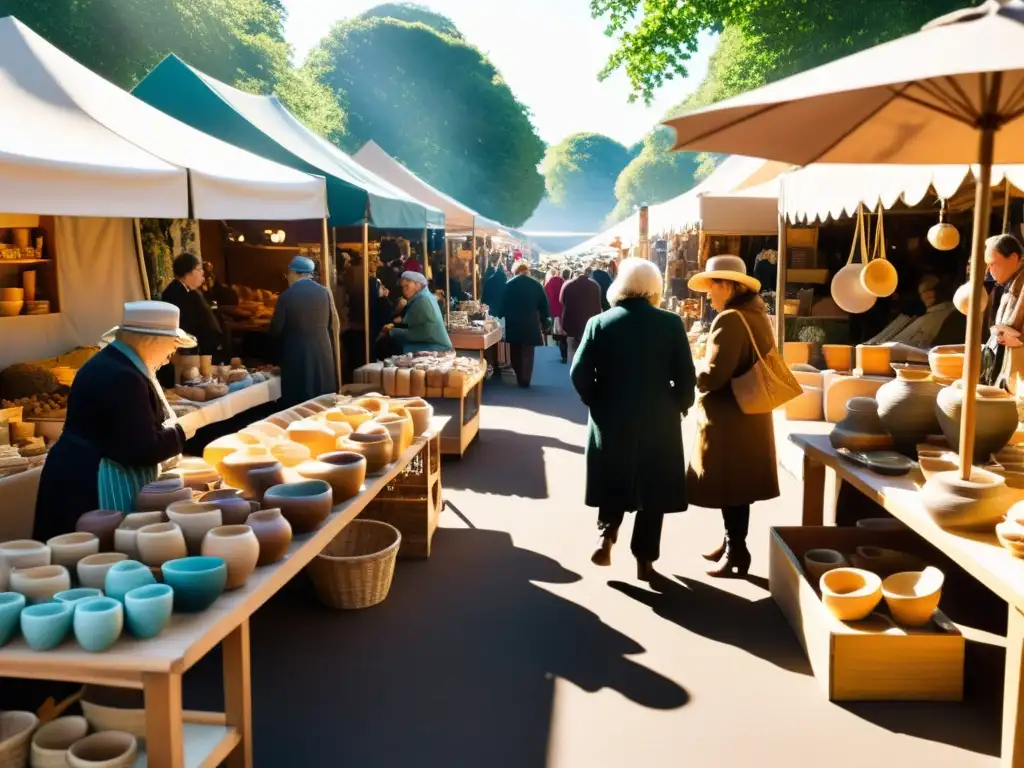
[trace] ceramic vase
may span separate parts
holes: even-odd
[[[842,345],[824,344],[822,347],[826,368],[840,372],[844,372],[851,371],[853,367],[853,345]]]
[[[107,597],[97,597],[83,601],[76,606],[73,619],[73,628],[76,639],[81,647],[87,651],[95,653],[102,652],[110,648],[121,636],[124,624],[124,608],[122,603],[115,599]]]
[[[131,559],[115,564],[108,570],[106,578],[104,591],[106,596],[122,601],[127,593],[136,588],[156,583],[156,579],[149,567],[140,562]]]
[[[126,623],[130,632],[139,639],[148,639],[157,636],[169,624],[173,611],[173,589],[166,584],[151,584],[130,590],[124,597]]]
[[[259,542],[259,554],[257,565],[262,566],[276,562],[283,558],[287,552],[292,539],[292,529],[290,523],[282,514],[280,509],[265,509],[251,514],[247,520],[248,524]]]
[[[74,569],[78,561],[85,557],[99,552],[100,542],[96,535],[86,532],[78,532],[65,534],[49,539],[47,545],[51,551],[51,564],[60,565],[70,569]]]
[[[332,488],[327,482],[320,480],[308,480],[300,482],[287,483],[270,488],[264,495],[264,505],[269,508],[277,508],[288,521],[295,534],[304,534],[316,530],[329,516],[332,506]]]
[[[337,440],[335,433],[321,422],[313,420],[302,420],[289,425],[287,431],[289,440],[304,446],[309,450],[310,457],[315,458],[322,454],[333,451]],[[284,466],[290,466],[283,461]]]
[[[106,574],[115,563],[129,559],[127,554],[115,552],[105,552],[88,556],[79,561],[76,567],[79,585],[83,587],[104,590]]]
[[[155,511],[153,512],[142,512],[126,515],[124,521],[114,533],[114,551],[127,555],[130,559],[138,559],[137,536],[139,530],[143,527],[160,523],[165,521],[165,515],[163,511]]]
[[[10,589],[25,596],[28,603],[32,604],[50,601],[57,592],[71,589],[71,577],[66,567],[58,565],[50,565],[11,570],[10,578]]]
[[[875,396],[882,427],[892,436],[895,449],[912,458],[916,457],[916,446],[928,435],[938,433],[939,425],[935,410],[936,398],[943,387],[932,380],[927,369],[913,369],[897,368],[897,378],[879,388]]]
[[[20,614],[27,604],[26,596],[15,592],[0,592],[0,647],[4,646],[13,637],[19,626]]]
[[[199,498],[200,503],[213,504],[222,511],[222,525],[235,525],[244,524],[246,519],[252,510],[250,501],[244,498],[238,489],[226,488],[207,492]]]
[[[114,731],[102,731],[88,736],[77,742],[68,750],[67,759],[68,768],[129,768],[134,765],[138,754],[138,743],[136,737],[126,732]]]
[[[411,446],[414,435],[414,428],[411,418],[404,409],[390,411],[376,421],[388,428],[393,444],[393,459],[400,457]]]
[[[225,588],[231,590],[243,586],[256,567],[260,553],[260,544],[251,527],[247,525],[227,525],[212,529],[205,535],[202,546],[202,555],[210,557],[219,557],[224,559],[227,565],[227,580]]]
[[[205,535],[209,530],[223,525],[223,516],[219,507],[211,503],[204,503],[182,502],[169,506],[167,512],[170,521],[180,526],[189,554],[198,555]]]
[[[1012,395],[999,388],[979,385],[977,389],[975,413],[975,439],[973,463],[978,465],[988,463],[991,455],[1004,447],[1016,430],[1018,422],[1016,403]],[[950,445],[959,448],[960,427],[963,398],[963,382],[959,381],[941,390],[936,399],[935,413],[942,431]]]
[[[89,727],[85,718],[80,716],[60,717],[41,726],[35,733],[32,739],[30,764],[31,768],[66,768],[67,751],[76,742],[88,735]]]
[[[840,621],[857,621],[867,618],[882,599],[881,588],[881,579],[875,574],[860,569],[843,567],[831,570],[822,575],[819,584],[823,604]]]
[[[51,564],[52,553],[44,543],[31,540],[14,540],[0,543],[0,592],[6,591],[9,587],[9,578],[12,568],[24,568],[47,565]]]
[[[847,402],[847,415],[829,434],[830,443],[836,448],[844,448],[854,451],[868,451],[885,450],[892,447],[892,438],[884,429],[878,415],[878,404],[874,398],[854,397]]]
[[[360,491],[366,476],[367,463],[365,457],[357,452],[339,451],[324,454],[317,460],[303,463],[297,467],[297,472],[306,479],[325,480],[332,488],[333,505],[340,504],[356,496]]]
[[[413,398],[402,402],[402,406],[406,409],[413,421],[414,431],[415,436],[421,436],[430,429],[430,423],[433,416],[433,407],[423,399],[419,398]]]
[[[882,583],[881,590],[890,612],[898,624],[910,627],[920,627],[929,623],[940,601],[944,577],[942,570],[929,566],[922,570],[896,573],[886,578]]]
[[[157,480],[144,486],[137,495],[135,505],[136,509],[141,512],[152,511],[158,511],[163,512],[172,502],[192,500],[191,488],[185,487],[180,477],[170,477]]]
[[[970,479],[966,481],[961,479],[959,471],[939,472],[928,479],[922,489],[920,496],[923,506],[934,521],[942,527],[978,530],[991,530],[1004,514],[1009,503],[1004,479],[995,474],[977,467],[972,467]]]
[[[114,510],[95,510],[86,513],[79,518],[76,524],[76,531],[91,533],[95,535],[99,541],[99,552],[111,552],[114,548],[114,533],[124,520],[124,514]]]
[[[33,270],[26,270],[22,275],[22,284],[24,291],[25,301],[30,302],[35,301],[37,289],[37,273]]]
[[[20,626],[22,634],[30,648],[35,651],[46,651],[51,650],[61,644],[71,630],[75,609],[71,604],[52,601],[27,606],[20,615]]]
[[[182,558],[187,555],[186,543],[182,530],[176,522],[167,522],[143,527],[137,533],[137,545],[141,561],[151,567],[160,567],[165,561]]]
[[[367,460],[367,475],[374,475],[383,471],[392,460],[393,442],[386,428],[382,427],[384,433],[377,432],[368,434],[359,432],[354,433],[347,438],[343,438],[340,443],[343,450],[362,454]]]

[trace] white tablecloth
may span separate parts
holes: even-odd
[[[266,381],[259,383],[204,404],[202,407],[179,418],[183,428],[197,430],[207,425],[228,419],[254,407],[278,400],[281,396],[281,381],[279,377],[272,377]]]

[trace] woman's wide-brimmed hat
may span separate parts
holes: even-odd
[[[118,330],[140,334],[176,338],[179,347],[194,347],[198,344],[195,338],[179,328],[180,315],[178,306],[160,301],[142,300],[144,301],[125,302],[122,323],[103,335],[102,340],[107,343],[112,342]]]
[[[709,292],[713,280],[729,280],[743,285],[756,293],[760,291],[761,287],[760,282],[755,278],[747,274],[745,262],[740,257],[729,255],[722,255],[709,258],[704,271],[690,278],[688,282],[688,288],[693,291],[705,293]]]

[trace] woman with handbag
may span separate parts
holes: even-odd
[[[751,504],[779,496],[772,408],[780,403],[769,403],[756,407],[741,407],[734,380],[745,381],[744,374],[759,374],[769,355],[778,358],[773,330],[765,305],[758,295],[761,283],[747,274],[742,258],[726,255],[709,258],[705,271],[691,278],[687,286],[693,291],[707,293],[711,304],[718,314],[710,328],[706,354],[706,367],[697,374],[698,401],[697,432],[687,477],[687,494],[691,505],[722,510],[726,533],[720,546],[703,556],[719,565],[708,573],[713,576],[746,575],[752,561],[746,542]]]

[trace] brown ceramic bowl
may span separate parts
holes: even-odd
[[[314,531],[326,520],[332,509],[332,488],[325,480],[306,480],[299,482],[281,484],[268,489],[264,496],[264,505],[270,508],[278,508],[290,524],[295,534],[302,534]]]
[[[286,479],[283,466],[277,461],[274,465],[250,470],[249,475],[250,492],[243,495],[250,500],[254,500],[262,504],[265,492],[271,487],[285,483]]]
[[[367,474],[372,475],[383,471],[392,460],[393,442],[385,426],[378,425],[383,432],[355,433],[341,440],[340,444],[343,450],[362,454],[367,460]]]
[[[323,454],[316,460],[305,462],[297,467],[298,473],[305,478],[324,480],[331,486],[334,505],[340,504],[356,496],[360,491],[366,476],[367,460],[362,454],[349,451],[338,451]]]
[[[292,529],[290,523],[282,514],[280,509],[265,509],[251,514],[247,519],[247,523],[253,531],[260,545],[260,552],[257,566],[267,565],[278,561],[284,557],[292,540]]]
[[[240,490],[232,488],[227,488],[207,492],[200,497],[199,502],[213,504],[222,511],[222,525],[237,525],[244,524],[246,519],[252,510],[249,500],[245,499]]]
[[[114,548],[114,531],[120,526],[124,519],[123,513],[113,510],[96,510],[83,514],[76,523],[76,531],[92,533],[99,539],[99,552],[112,552]]]

